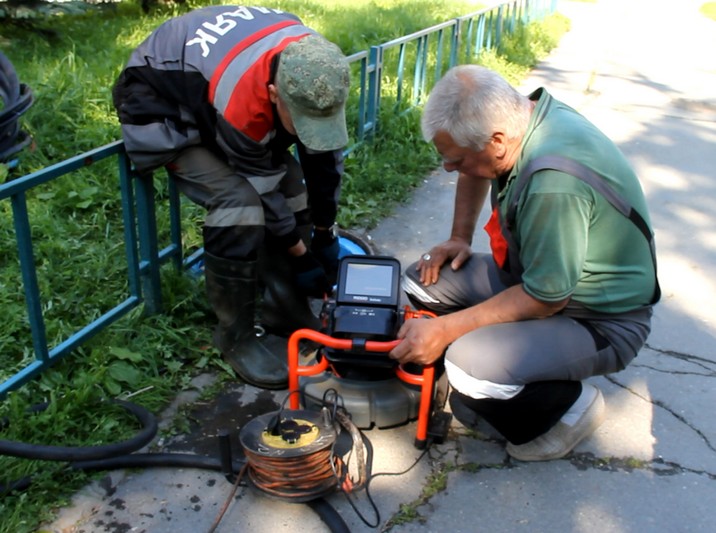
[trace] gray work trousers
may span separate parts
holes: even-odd
[[[194,202],[207,210],[203,230],[205,250],[215,256],[230,259],[240,259],[253,258],[265,241],[266,218],[262,197],[247,179],[237,174],[226,162],[204,147],[196,146],[181,151],[167,166],[181,192]],[[304,223],[300,217],[310,218],[307,194],[300,163],[287,151],[282,159],[287,171],[277,187],[287,205],[296,216],[298,225]]]
[[[448,347],[445,356],[446,371],[452,387],[463,395],[476,399],[492,398],[506,400],[517,396],[528,383],[550,381],[580,381],[588,377],[616,372],[628,365],[645,342],[650,330],[652,306],[617,315],[607,315],[570,305],[564,311],[549,318],[494,325],[476,329],[459,338]],[[467,308],[482,302],[506,288],[499,275],[498,268],[490,254],[474,254],[460,269],[454,272],[447,263],[442,269],[438,283],[427,287],[420,284],[419,274],[413,264],[406,270],[403,281],[403,288],[415,306],[444,314]]]

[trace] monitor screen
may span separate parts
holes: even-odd
[[[345,289],[345,293],[353,295],[383,297],[390,297],[392,291],[394,267],[390,265],[350,263],[347,267]]]

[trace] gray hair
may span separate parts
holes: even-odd
[[[501,131],[510,139],[520,138],[525,132],[531,115],[531,108],[529,99],[515,90],[507,81],[494,71],[475,65],[462,65],[450,69],[443,78],[438,81],[432,91],[424,108],[421,123],[423,136],[427,142],[432,141],[438,131],[443,131],[449,134],[457,145],[479,151],[483,149],[496,131]]]

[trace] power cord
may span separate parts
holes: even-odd
[[[328,389],[324,394],[322,400],[323,407],[329,407],[332,411],[332,417],[345,429],[350,433],[352,440],[352,450],[356,455],[358,474],[358,481],[354,480],[349,477],[347,468],[343,471],[334,468],[334,476],[346,499],[358,518],[367,526],[371,528],[376,528],[380,525],[381,519],[379,510],[370,492],[370,482],[378,476],[398,476],[406,474],[416,467],[428,452],[433,442],[430,438],[425,447],[415,461],[406,469],[400,472],[391,472],[372,474],[371,470],[373,458],[373,448],[370,441],[353,423],[348,412],[344,407],[342,398],[335,389]],[[374,514],[374,522],[370,521],[358,508],[351,494],[362,489],[365,490],[367,500]],[[331,457],[332,464],[341,458]],[[332,454],[335,450],[335,441],[332,448]],[[329,399],[332,395],[333,400]]]

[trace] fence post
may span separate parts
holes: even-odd
[[[170,226],[171,254],[172,261],[176,270],[181,271],[183,263],[183,249],[181,229],[181,202],[179,189],[173,176],[168,172],[168,186]]]
[[[458,61],[459,51],[460,46],[462,37],[462,23],[461,19],[457,18],[453,27],[451,37],[451,44],[450,42],[451,49],[449,57],[449,68],[456,66]]]
[[[135,202],[133,183],[133,178],[132,165],[122,143],[122,149],[118,156],[118,165],[120,188],[122,203],[122,215],[124,227],[125,253],[127,259],[128,275],[128,283],[130,295],[142,299],[139,265]]]
[[[367,114],[366,129],[369,131],[368,136],[371,137],[375,134],[377,127],[380,105],[380,86],[382,71],[383,50],[381,46],[371,46],[369,53],[368,78]]]
[[[159,257],[154,192],[154,182],[152,174],[140,177],[135,173],[134,183],[136,187],[137,215],[139,238],[140,264],[140,273],[146,313],[151,314],[160,313],[162,308],[160,272],[160,262]]]
[[[26,304],[35,354],[38,361],[48,362],[49,352],[47,344],[45,324],[43,314],[34,256],[32,238],[25,193],[19,191],[12,199],[12,204],[20,265],[26,300]]]
[[[428,36],[426,35],[419,38],[418,39],[416,54],[416,61],[414,69],[413,90],[413,105],[416,105],[420,100],[426,86],[428,49]]]
[[[495,29],[495,38],[494,45],[497,50],[500,50],[502,35],[504,20],[503,5],[499,5],[497,12],[497,19]]]

